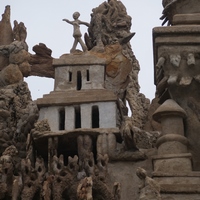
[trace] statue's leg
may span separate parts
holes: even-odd
[[[78,37],[78,42],[79,42],[82,48],[82,49],[84,52],[87,51],[87,47],[86,46],[80,37],[79,39]]]
[[[79,39],[75,38],[72,49],[70,50],[70,54],[71,53],[75,52],[77,44],[78,44],[78,40]]]

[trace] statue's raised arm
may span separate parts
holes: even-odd
[[[88,27],[90,26],[90,24],[86,22],[80,21],[79,19],[79,24],[82,24]]]
[[[73,21],[69,21],[68,19],[63,19],[63,21],[67,21],[66,22],[73,25]]]

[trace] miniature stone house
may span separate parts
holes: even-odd
[[[94,140],[94,145],[96,140],[97,135],[101,133],[110,133],[108,132],[119,134],[120,109],[118,107],[118,100],[116,95],[111,91],[104,88],[105,76],[105,60],[92,55],[63,55],[58,59],[53,59],[53,65],[55,68],[55,80],[54,91],[37,100],[37,104],[39,108],[39,121],[47,119],[52,133],[50,135],[58,138],[58,147],[63,155],[63,151],[75,152],[71,154],[66,153],[66,157],[76,153],[76,139],[78,135],[90,134]],[[72,151],[69,146],[66,151],[66,144],[69,143],[69,137],[75,144]],[[42,152],[45,147],[43,144],[43,149],[39,148],[38,153]],[[46,145],[46,149],[48,145],[48,134]],[[39,146],[40,142],[36,140],[37,146]]]
[[[117,99],[115,95],[110,91],[104,89],[105,66],[105,62],[103,59],[99,59],[90,57],[84,60],[84,56],[77,55],[73,56],[67,56],[67,58],[54,59],[55,75],[55,84],[54,91],[49,95],[45,95],[43,99],[39,99],[37,102],[40,108],[40,120],[44,119],[48,119],[50,126],[52,131],[56,131],[65,130],[70,131],[74,129],[81,128],[116,128],[117,124]]]

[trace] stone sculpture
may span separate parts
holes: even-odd
[[[80,30],[80,26],[81,24],[85,25],[89,27],[89,23],[81,21],[78,19],[80,15],[80,13],[78,12],[74,12],[73,17],[74,21],[70,21],[67,19],[63,19],[63,21],[65,21],[70,24],[73,25],[74,33],[73,31],[74,43],[72,49],[71,48],[70,53],[74,53],[76,49],[77,44],[80,43],[81,46],[84,52],[88,49],[87,48],[83,41],[82,41],[81,37],[82,35]]]
[[[0,45],[8,45],[12,42],[14,41],[12,29],[10,21],[10,6],[6,6],[4,13],[2,15],[2,20],[0,22],[0,30],[1,34],[0,41]],[[0,55],[0,69],[2,69],[9,64],[8,58],[4,55]]]
[[[22,188],[22,181],[20,176],[16,176],[15,177],[14,172],[16,169],[16,157],[18,153],[18,151],[14,145],[10,145],[12,146],[7,147],[0,158],[1,179],[1,185],[2,189],[0,193],[0,195],[1,199],[10,198],[17,199],[20,193],[20,189]]]
[[[88,28],[89,36],[85,36],[90,38],[90,40],[86,39],[86,44],[88,44],[88,48],[90,49],[96,46],[95,48],[100,50],[105,47],[104,46],[118,42],[122,43],[127,43],[134,35],[134,33],[130,33],[131,21],[131,17],[127,15],[125,6],[120,1],[113,0],[106,2],[102,3],[99,7],[93,9],[92,11],[93,11],[89,29]]]
[[[29,62],[31,66],[30,76],[38,76],[43,77],[54,78],[54,69],[52,65],[52,61],[53,59],[51,55],[52,51],[52,50],[48,48],[45,44],[41,43],[38,43],[40,44],[34,46],[32,49],[35,53],[34,55],[30,54],[30,57]]]
[[[14,26],[13,30],[14,40],[21,41],[25,42],[27,35],[26,27],[25,26],[23,22],[18,23],[17,20],[14,20]]]
[[[19,41],[15,41],[10,44],[11,45],[6,45],[0,46],[0,54],[5,55],[7,55],[9,58],[9,62],[10,64],[3,69],[0,74],[0,85],[2,86],[9,85],[15,83],[17,83],[23,80],[23,77],[27,77],[29,75],[30,71],[30,65],[28,61],[29,59],[29,54],[27,51],[27,47],[26,43]]]
[[[147,171],[142,168],[139,167],[136,172],[137,176],[141,179],[141,185],[139,186],[140,190],[140,195],[139,199],[142,200],[161,200],[160,191],[160,187],[158,183],[154,180],[151,178],[147,176]]]
[[[163,0],[162,2],[162,6],[163,4],[164,9],[162,13],[163,15],[159,18],[162,20],[164,20],[162,24],[163,26],[166,22],[168,26],[172,24],[172,19],[171,6],[176,2],[178,1],[176,0]]]
[[[74,21],[64,20],[74,26],[74,44],[69,55],[73,61],[76,55],[76,61],[81,60],[80,64],[91,64],[94,60],[94,73],[99,61],[99,69],[102,73],[102,83],[98,83],[99,78],[94,80],[91,68],[87,68],[86,73],[81,75],[81,79],[87,78],[87,85],[93,90],[101,88],[101,92],[106,92],[103,97],[115,100],[113,111],[117,113],[113,128],[101,128],[103,122],[96,117],[102,108],[94,105],[93,116],[97,121],[90,124],[95,127],[89,129],[79,128],[79,130],[66,131],[65,128],[70,128],[65,123],[66,116],[64,116],[65,108],[59,108],[57,120],[61,120],[59,134],[55,130],[51,123],[53,121],[46,119],[42,119],[40,114],[38,122],[38,109],[35,103],[31,100],[31,96],[23,77],[33,75],[57,78],[54,66],[56,60],[51,57],[52,51],[43,43],[33,46],[34,55],[28,54],[28,46],[25,41],[27,35],[26,28],[22,22],[14,21],[14,28],[8,27],[9,33],[13,36],[9,42],[0,46],[2,56],[8,57],[0,73],[1,82],[0,99],[0,114],[1,154],[9,145],[14,145],[18,153],[15,164],[10,166],[9,179],[13,181],[8,183],[3,179],[1,183],[1,199],[8,198],[11,193],[13,199],[53,199],[72,199],[115,200],[126,199],[127,195],[132,196],[122,190],[120,177],[115,177],[110,169],[110,162],[146,162],[147,157],[146,152],[140,151],[139,148],[153,148],[157,135],[141,130],[144,125],[149,102],[144,95],[139,94],[139,87],[137,76],[139,69],[139,65],[133,53],[129,42],[135,33],[130,33],[131,18],[126,12],[125,6],[119,1],[112,0],[104,3],[92,11],[91,24],[79,20],[79,12],[73,13]],[[89,33],[85,36],[86,46],[81,39],[80,23],[89,27]],[[126,100],[128,100],[132,111],[141,110],[138,116],[134,115],[130,118],[126,117],[127,113]],[[77,42],[82,44],[83,51],[90,50],[86,53],[75,54]],[[127,128],[122,129],[122,135],[120,135],[120,129],[125,118],[129,121]],[[5,12],[8,22],[10,15],[8,6]],[[142,143],[140,138],[145,138],[149,143]],[[5,31],[4,18],[0,25],[4,25],[1,30]],[[13,73],[8,74],[10,69],[15,69]],[[75,112],[77,118],[78,107]],[[66,57],[61,55],[61,59]],[[70,78],[74,80],[74,75]],[[5,169],[0,166],[0,170]],[[12,80],[9,76],[13,75]],[[141,101],[145,102],[142,106]]]
[[[24,185],[23,189],[21,193],[21,198],[24,199],[28,199],[39,198],[39,192],[41,191],[42,187],[42,186],[40,183],[44,181],[44,175],[46,171],[44,164],[44,162],[42,158],[37,158],[35,165],[35,167],[33,168],[29,159],[22,160],[21,164],[22,172],[22,176]]]
[[[4,69],[1,71],[0,78],[0,85],[3,86],[19,82],[19,81],[23,80],[23,77],[27,77],[28,76],[30,72],[29,55],[28,51],[28,47],[25,41],[27,36],[26,27],[25,27],[23,22],[18,23],[15,19],[14,23],[14,27],[12,31],[10,21],[10,9],[9,5],[6,9],[2,19],[1,23],[4,28],[2,31],[3,34],[8,34],[6,37],[9,37],[9,34],[12,35],[12,37],[10,37],[10,42],[6,43],[7,39],[2,36],[1,38],[4,38],[4,41],[2,41],[2,46],[0,41],[0,52],[2,59],[4,56],[4,61],[3,61],[1,69]],[[4,33],[3,31],[7,30],[7,33]],[[5,60],[7,60],[7,64],[5,64]]]
[[[80,13],[74,12],[74,21],[63,20],[73,25],[75,41],[70,54],[65,54],[56,59],[51,57],[52,51],[43,42],[33,47],[34,55],[28,54],[28,46],[25,41],[27,34],[24,24],[15,20],[13,30],[10,23],[10,7],[7,6],[0,22],[0,159],[0,199],[27,200],[35,199],[56,200],[66,199],[83,200],[93,200],[162,199],[176,199],[191,200],[199,198],[199,160],[198,137],[200,115],[199,96],[198,87],[200,82],[198,37],[199,29],[199,5],[198,0],[163,0],[164,11],[162,19],[172,26],[154,28],[154,45],[156,97],[149,108],[150,102],[139,90],[138,76],[139,64],[131,48],[130,41],[134,34],[130,32],[131,24],[131,17],[127,14],[125,6],[119,0],[107,0],[92,10],[90,24],[79,20]],[[36,101],[32,101],[29,89],[22,77],[33,75],[55,78],[55,89],[51,93]],[[85,45],[81,39],[80,24],[88,25],[88,32],[85,36]],[[79,41],[84,51],[76,54],[76,46]],[[132,112],[132,117],[127,116],[127,102]],[[151,179],[143,168],[148,169]],[[140,186],[136,174],[141,181]]]
[[[155,43],[156,47],[155,50],[156,54],[155,63],[157,63],[155,69],[155,81],[157,88],[157,93],[161,103],[165,102],[169,98],[174,100],[186,111],[188,116],[186,120],[186,135],[190,142],[191,153],[193,151],[193,163],[199,162],[198,153],[199,155],[197,148],[194,147],[197,140],[198,142],[197,135],[198,135],[196,131],[199,125],[198,121],[199,121],[197,112],[199,105],[199,99],[197,90],[199,83],[199,70],[196,66],[198,65],[199,59],[198,54],[199,50],[193,42],[193,41],[197,39],[192,29],[190,30],[191,26],[195,26],[196,33],[199,32],[199,23],[198,18],[199,12],[199,8],[196,6],[198,2],[194,0],[190,1],[185,0],[184,2],[180,1],[166,1],[165,4],[167,11],[167,15],[170,15],[170,24],[173,26],[158,28],[160,27],[154,29],[154,38],[161,37],[163,42],[165,38],[170,38],[172,36],[178,38],[183,37],[183,40],[175,40],[172,46],[171,40],[163,43],[163,45],[159,46],[159,52],[157,46],[159,42]],[[197,169],[199,164],[194,164],[194,168]],[[162,35],[160,31],[164,31]],[[183,16],[185,20],[183,22]],[[179,24],[182,29],[180,29]],[[166,37],[164,35],[167,33]],[[182,46],[184,43],[184,48]]]

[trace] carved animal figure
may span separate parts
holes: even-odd
[[[168,24],[168,26],[172,24],[172,19],[173,17],[170,11],[172,5],[178,1],[176,0],[163,0],[162,2],[164,9],[162,13],[163,15],[159,18],[162,20],[163,20],[162,26],[163,25],[168,22],[167,26]]]

